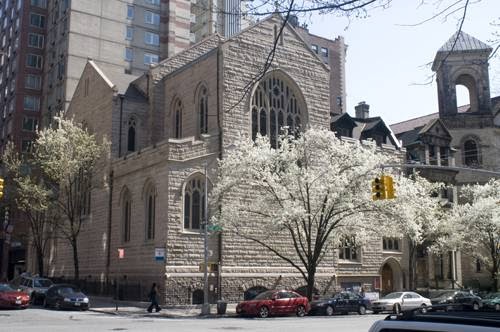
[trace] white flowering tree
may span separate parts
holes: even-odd
[[[461,244],[463,250],[484,263],[491,274],[494,290],[498,291],[500,287],[499,283],[500,273],[500,179],[494,179],[483,185],[480,184],[462,187],[461,194],[467,203],[455,206],[454,211],[454,219],[461,229],[461,231],[456,233],[456,243]]]
[[[42,173],[37,164],[30,153],[19,154],[13,143],[9,143],[4,153],[2,160],[11,184],[11,193],[17,209],[23,213],[24,220],[28,221],[29,227],[29,236],[30,242],[35,252],[38,274],[42,277],[45,273],[45,258],[50,240],[54,237],[54,230],[57,226],[59,220],[59,216],[54,196],[49,185],[44,181]]]
[[[418,248],[431,252],[436,252],[449,249],[449,245],[448,241],[457,229],[449,216],[450,212],[442,200],[435,195],[443,188],[443,184],[430,182],[416,173],[406,176],[399,176],[395,179],[396,199],[380,202],[385,214],[388,218],[393,227],[387,227],[388,235],[403,235],[408,241],[408,247],[409,269],[408,273],[410,289],[416,289],[416,274],[417,252]]]
[[[88,205],[89,194],[92,187],[92,176],[97,162],[108,149],[109,144],[105,142],[98,142],[97,138],[72,120],[57,118],[55,126],[47,128],[39,132],[39,136],[34,145],[34,158],[39,165],[47,181],[53,184],[57,197],[57,205],[63,217],[63,220],[59,229],[64,238],[68,240],[73,252],[74,274],[75,279],[79,279],[78,239],[82,226]]]
[[[219,179],[212,192],[212,211],[216,211],[212,220],[225,229],[262,246],[298,270],[307,284],[307,296],[311,299],[318,265],[327,253],[332,251],[345,236],[355,235],[357,244],[379,231],[384,218],[376,218],[373,214],[378,208],[371,199],[370,183],[380,171],[379,165],[387,162],[390,158],[377,152],[374,144],[363,145],[358,142],[347,142],[339,140],[331,130],[310,129],[295,139],[288,137],[280,140],[279,148],[273,149],[266,138],[259,137],[256,141],[242,139],[236,148],[219,164]],[[280,236],[293,245],[294,250],[282,245],[282,241],[276,241]]]

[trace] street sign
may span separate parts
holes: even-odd
[[[156,261],[165,261],[165,248],[155,248],[154,252],[155,260]]]
[[[125,256],[125,249],[123,248],[118,248],[118,257],[119,259],[123,259]]]

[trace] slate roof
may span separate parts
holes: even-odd
[[[411,119],[401,122],[390,125],[391,130],[393,131],[396,136],[400,134],[414,129],[418,127],[423,127],[433,119],[439,118],[439,112],[434,113],[415,118]],[[465,105],[458,107],[458,113],[467,113],[470,109],[470,105]]]
[[[438,51],[438,53],[442,52],[459,51],[476,51],[480,50],[491,51],[492,47],[462,31],[455,33]],[[457,34],[459,35],[457,40]]]

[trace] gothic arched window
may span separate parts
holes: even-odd
[[[145,213],[146,211],[145,220],[145,234],[146,240],[154,239],[155,235],[155,227],[156,193],[155,188],[151,186],[146,192],[145,199]]]
[[[479,148],[477,142],[473,139],[469,139],[464,142],[463,148],[463,152],[464,164],[467,166],[472,167],[476,167],[480,165],[479,154]]]
[[[301,124],[305,122],[303,111],[299,105],[298,98],[299,95],[297,89],[288,84],[285,79],[281,78],[279,72],[272,72],[265,77],[258,85],[252,97],[251,102],[252,134],[254,140],[259,132],[262,136],[269,135],[272,146],[276,146],[277,138],[281,133],[284,126],[286,125],[290,133],[294,133],[300,129]]]
[[[182,121],[183,111],[182,102],[178,99],[177,99],[174,104],[174,110],[173,114],[174,120],[173,126],[174,132],[174,138],[182,138]]]
[[[127,143],[127,151],[132,152],[136,150],[136,121],[133,117],[129,119],[128,124]]]
[[[198,108],[199,126],[199,130],[200,134],[207,134],[208,132],[208,94],[207,90],[205,86],[204,86],[200,88],[200,93],[198,97]]]
[[[184,229],[189,230],[198,230],[202,228],[205,215],[205,177],[200,174],[189,179],[186,184],[184,192]]]
[[[122,241],[125,242],[129,242],[130,240],[131,228],[131,208],[132,202],[130,194],[127,189],[123,194],[122,203]]]

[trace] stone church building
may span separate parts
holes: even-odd
[[[432,70],[436,73],[439,112],[401,122],[390,126],[407,151],[407,163],[418,165],[455,166],[463,169],[419,169],[422,175],[431,180],[447,183],[451,187],[441,192],[441,197],[452,204],[457,204],[460,186],[467,184],[484,183],[492,177],[494,173],[478,172],[474,170],[481,169],[497,172],[497,178],[500,170],[500,97],[491,98],[490,93],[489,64],[488,60],[492,50],[490,46],[463,32],[454,34],[438,51],[433,62]],[[482,262],[472,254],[467,254],[454,251],[440,256],[419,252],[419,287],[455,287],[488,288],[491,284],[491,275]],[[458,107],[456,90],[459,85],[466,87],[469,93],[470,104]]]
[[[163,61],[140,77],[103,72],[92,60],[88,61],[69,108],[69,114],[100,138],[107,138],[111,143],[110,155],[99,166],[94,177],[89,210],[79,244],[81,275],[93,280],[118,280],[122,283],[142,282],[143,299],[152,281],[160,284],[167,303],[178,304],[200,303],[203,298],[203,273],[199,271],[203,258],[203,221],[206,184],[208,193],[216,179],[217,159],[223,158],[240,135],[253,136],[259,133],[276,138],[278,128],[285,125],[302,128],[313,126],[333,129],[347,126],[342,135],[352,139],[374,139],[381,149],[404,156],[390,130],[379,117],[369,118],[367,103],[360,104],[356,116],[352,118],[330,113],[330,69],[296,31],[292,25],[286,24],[282,35],[277,41],[275,57],[265,75],[260,74],[282,23],[281,16],[272,15],[229,39],[214,35]],[[285,287],[296,289],[306,284],[298,272],[259,246],[227,232],[211,232],[209,242],[209,289],[211,303],[220,297],[228,301],[238,301],[263,288]],[[316,286],[321,294],[329,294],[339,288],[361,288],[390,291],[406,288],[405,244],[399,239],[377,239],[362,247],[348,247],[331,250],[318,269]],[[51,276],[72,276],[71,252],[64,242],[59,241],[51,252]]]

